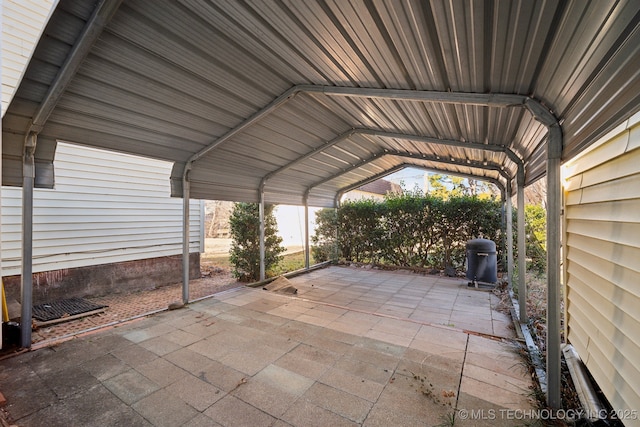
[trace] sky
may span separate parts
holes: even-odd
[[[298,206],[282,205],[278,205],[275,214],[278,225],[279,234],[283,239],[283,246],[304,246],[304,207]],[[404,188],[412,191],[416,184],[420,189],[424,189],[424,169],[407,168],[384,177],[387,180],[399,184],[404,181]],[[320,208],[309,207],[309,212],[310,234],[313,235],[315,227],[315,214]]]
[[[406,168],[399,171],[393,173],[384,178],[385,180],[390,181],[397,184],[401,184],[404,190],[412,191],[417,185],[420,190],[424,191],[424,175],[428,172],[423,169],[413,168]]]
[[[279,234],[283,239],[283,246],[304,246],[304,206],[277,205],[275,215],[278,225]],[[320,208],[309,207],[310,236],[314,235],[315,223],[315,214]]]
[[[279,233],[283,239],[283,246],[304,246],[304,207],[298,206],[282,205],[278,205],[275,214],[278,225]],[[387,176],[383,179],[402,185],[405,190],[411,191],[417,186],[422,192],[424,189],[424,175],[427,171],[417,168],[406,168]],[[309,223],[310,235],[314,235],[315,223],[315,214],[320,208],[309,207]]]

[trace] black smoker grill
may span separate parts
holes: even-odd
[[[466,278],[470,281],[469,285],[474,285],[477,287],[479,283],[496,285],[497,281],[497,260],[496,243],[490,240],[480,238],[467,241],[466,250],[467,267]]]

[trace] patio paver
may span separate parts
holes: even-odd
[[[434,425],[453,420],[456,425],[475,425],[467,420],[453,418],[457,410],[516,408],[529,410],[528,389],[530,381],[508,339],[461,330],[449,324],[453,311],[488,317],[497,303],[489,292],[468,289],[459,281],[393,272],[367,271],[333,267],[291,279],[301,292],[295,297],[269,293],[260,289],[234,288],[176,311],[165,312],[117,327],[0,361],[0,374],[9,412],[19,426],[43,425],[43,417],[49,417],[48,425],[104,425],[108,416],[126,425],[248,425],[289,426],[362,425],[367,426],[410,425]],[[440,323],[417,320],[419,314],[429,309],[430,295],[444,302],[449,318]],[[359,296],[370,295],[361,301],[372,311],[349,309],[348,305]],[[346,295],[354,300],[332,299],[332,295],[341,296],[340,287],[358,286]],[[464,302],[465,310],[457,310],[457,301]],[[317,287],[326,292],[306,291]],[[82,375],[70,374],[75,367]],[[85,398],[94,394],[101,399]]]

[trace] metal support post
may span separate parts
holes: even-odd
[[[183,279],[182,298],[183,304],[188,304],[189,300],[189,280],[190,276],[189,272],[190,268],[189,255],[190,238],[189,234],[190,226],[190,183],[188,177],[188,171],[186,171],[183,177],[183,251],[182,255],[183,271]]]
[[[341,204],[341,199],[344,193],[345,192],[341,192],[336,195],[335,204],[336,218],[335,251],[335,257],[334,261],[339,261],[341,257],[340,235],[339,230],[340,232],[339,219],[339,215]]]
[[[264,194],[264,190],[265,189],[261,188],[259,193],[259,235],[260,277],[260,281],[264,281],[266,277],[265,258],[265,211]]]
[[[560,172],[562,148],[562,132],[560,127],[557,123],[549,128],[547,148],[547,243],[547,377],[548,384],[547,395],[547,404],[551,409],[562,409],[561,392],[561,297],[560,293],[561,285],[560,249],[561,245],[562,189]]]
[[[561,278],[560,259],[561,240],[560,235],[562,191],[560,168],[563,145],[563,138],[562,129],[557,119],[544,105],[532,99],[528,99],[524,105],[538,121],[546,126],[548,130],[547,139],[547,269],[547,361],[547,405],[554,410],[562,408],[561,393],[561,379],[560,300],[560,282]]]
[[[518,260],[518,292],[519,312],[520,322],[524,323],[528,322],[528,318],[526,308],[527,295],[526,274],[526,239],[525,220],[524,191],[525,177],[524,168],[519,166],[517,173],[517,228]]]
[[[22,257],[21,280],[21,320],[20,327],[21,347],[26,348],[30,348],[32,339],[32,307],[33,285],[33,196],[35,177],[35,153],[37,141],[37,133],[31,131],[25,139],[23,159],[23,181],[22,204]]]
[[[507,266],[508,284],[512,286],[513,272],[513,228],[512,205],[512,188],[511,181],[507,181],[506,195],[505,199],[506,209],[506,230],[507,262]]]
[[[305,232],[305,269],[309,271],[310,265],[310,253],[309,230],[309,207],[308,202],[309,192],[307,191],[304,197],[304,218],[305,224],[304,228]]]
[[[500,225],[500,229],[502,233],[502,244],[505,249],[502,255],[502,259],[501,260],[503,268],[507,263],[506,246],[507,242],[506,237],[506,194],[503,190],[501,193],[501,207],[500,212],[501,218]],[[497,247],[498,245],[497,241],[496,243]]]

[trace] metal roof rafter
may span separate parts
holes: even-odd
[[[383,172],[344,188],[339,191],[337,195],[338,200],[344,193],[358,188],[369,183],[385,177],[397,171],[410,167],[431,171],[432,169],[417,165],[407,163],[403,163],[392,168],[387,171]],[[497,186],[499,190],[503,193],[505,192],[505,185],[500,180],[489,177],[483,177],[479,180],[483,180],[491,183]],[[456,173],[452,172],[450,175],[458,176],[469,179],[478,179],[478,177],[474,175],[461,173]],[[308,188],[307,193],[310,192]]]
[[[401,100],[423,102],[431,102],[464,105],[473,105],[493,107],[505,107],[524,106],[527,100],[538,102],[529,97],[515,94],[504,94],[498,93],[494,94],[455,92],[397,89],[389,89],[354,87],[323,86],[313,85],[299,85],[299,91],[309,93],[320,93],[326,95]]]
[[[385,177],[395,172],[409,167],[431,171],[436,171],[436,169],[427,168],[423,166],[406,163],[402,163],[402,164],[392,168],[390,170],[377,174],[370,178],[362,180],[357,183],[340,190],[336,195],[335,204],[338,205],[338,201],[344,193],[350,191],[374,181]],[[489,182],[497,186],[504,198],[505,193],[505,186],[501,181],[495,178],[485,177],[480,178],[475,175],[455,172],[451,172],[450,175],[463,177],[464,178],[478,179]],[[310,192],[308,188],[307,193]]]
[[[528,109],[538,121],[546,125],[556,119],[539,101],[527,96],[511,94],[489,94],[454,92],[369,88],[343,87],[316,85],[297,85],[290,88],[261,109],[193,155],[187,160],[183,172],[183,179],[187,179],[187,175],[193,163],[212,150],[283,105],[300,93],[316,94],[322,94],[330,96],[340,96],[402,100],[421,102],[431,102],[464,105],[473,105],[504,108],[513,107],[523,107]]]
[[[417,142],[457,147],[465,149],[481,150],[500,153],[503,153],[516,164],[522,163],[522,159],[512,150],[508,147],[500,145],[485,144],[474,142],[465,142],[454,140],[442,139],[426,136],[405,134],[368,129],[364,129],[363,131],[358,133],[386,138],[392,138],[409,140]]]
[[[285,171],[334,146],[348,138],[355,135],[367,135],[388,138],[403,139],[417,142],[449,146],[477,150],[484,150],[492,152],[504,153],[510,159],[519,167],[523,164],[523,160],[508,147],[503,146],[443,139],[419,135],[405,134],[383,131],[367,128],[352,128],[329,141],[274,171],[269,173],[263,177],[260,184],[260,188],[264,188],[268,180],[280,173]]]
[[[101,0],[96,6],[91,16],[86,23],[76,42],[71,49],[68,55],[50,86],[48,91],[43,99],[29,124],[26,135],[28,135],[33,132],[39,133],[43,128],[56,105],[73,78],[94,44],[123,1],[121,0]]]
[[[345,174],[352,172],[380,158],[387,156],[393,156],[440,163],[449,164],[473,168],[498,171],[497,172],[507,180],[513,179],[499,164],[491,163],[486,164],[477,162],[472,162],[465,159],[460,159],[452,158],[446,159],[435,156],[411,153],[394,152],[384,151],[385,152],[376,153],[369,158],[355,164],[348,168],[344,169],[338,173],[317,182],[309,186],[307,191],[312,191],[313,189],[322,185]],[[484,179],[485,177],[477,175],[478,179]]]
[[[278,174],[293,167],[333,146],[359,132],[359,129],[353,128],[345,132],[326,142],[321,146],[316,148],[281,167],[274,171],[267,173],[261,180],[260,185],[260,189],[263,189],[267,181]]]
[[[388,170],[379,173],[358,182],[342,189],[337,192],[336,199],[340,199],[342,195],[347,192],[360,187],[369,183],[385,177],[395,172],[403,169],[409,167],[405,163],[393,167]],[[306,193],[309,194],[313,187],[308,187]]]

